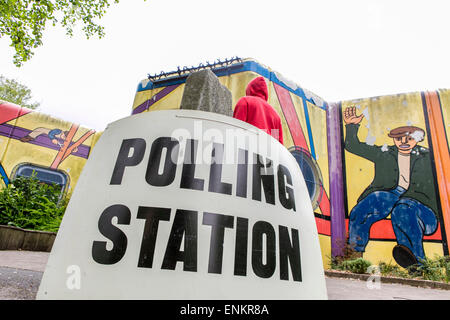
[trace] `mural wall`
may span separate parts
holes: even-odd
[[[449,215],[448,198],[449,169],[448,142],[446,135],[449,126],[448,114],[448,91],[401,94],[341,102],[343,171],[344,180],[345,222],[349,247],[373,263],[383,261],[389,263],[397,263],[403,267],[407,267],[418,262],[422,259],[449,254],[447,245]]]
[[[210,68],[218,77],[222,85],[226,86],[232,92],[232,104],[234,108],[238,100],[245,95],[246,86],[250,81],[259,76],[263,76],[268,84],[269,94],[268,102],[276,109],[282,120],[284,146],[288,148],[296,159],[303,173],[314,209],[325,266],[329,264],[330,248],[330,209],[327,134],[327,119],[326,104],[321,98],[310,92],[285,79],[278,73],[250,59],[233,61],[229,64],[217,64]],[[180,107],[185,82],[188,74],[179,71],[148,78],[139,84],[133,105],[132,114],[157,110],[176,109]]]
[[[17,176],[29,176],[35,171],[38,179],[47,183],[55,183],[61,186],[62,192],[70,194],[75,186],[82,169],[89,155],[91,149],[100,135],[91,130],[70,122],[64,121],[9,103],[0,101],[0,163],[1,185],[4,186]]]
[[[247,84],[256,77],[263,76],[268,84],[269,94],[268,102],[276,109],[282,120],[284,144],[297,160],[305,179],[315,215],[325,269],[329,266],[331,256],[341,255],[346,244],[358,255],[374,263],[385,262],[407,266],[423,258],[449,254],[448,243],[450,236],[450,139],[450,90],[444,89],[432,92],[419,92],[328,103],[316,95],[284,78],[280,74],[253,60],[237,58],[209,65],[151,76],[139,83],[132,108],[131,114],[160,110],[179,109],[187,76],[192,72],[205,68],[211,69],[231,92],[233,107],[244,94]],[[70,194],[93,147],[101,134],[89,129],[11,104],[0,101],[0,187],[7,185],[15,176],[30,175],[35,170],[42,181],[58,183],[64,191]]]

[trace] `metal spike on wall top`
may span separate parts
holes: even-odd
[[[223,62],[219,59],[215,62],[211,63],[208,61],[206,61],[206,65],[202,63],[195,67],[194,66],[188,67],[186,66],[182,67],[178,66],[176,71],[167,72],[161,71],[159,75],[156,74],[152,76],[153,75],[148,74],[148,80],[153,81],[159,80],[175,75],[181,76],[183,75],[187,75],[191,73],[206,69],[211,69],[213,70],[221,67],[225,67],[230,65],[234,63],[239,63],[243,60],[237,56],[230,59],[226,58]]]

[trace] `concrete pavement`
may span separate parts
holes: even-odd
[[[34,300],[49,256],[49,252],[11,251],[0,251],[0,300]],[[422,288],[399,284],[394,284],[378,282],[368,282],[362,280],[326,277],[328,296],[330,300],[450,300],[450,290]]]
[[[342,278],[331,278],[327,277],[326,280],[329,300],[450,300],[450,290],[435,289],[415,287],[407,285],[386,283],[380,283],[377,286],[374,282],[369,283],[361,280]]]
[[[0,300],[34,300],[39,287],[42,277],[42,272],[37,271],[27,270],[12,268],[8,268],[0,267]]]
[[[0,300],[34,300],[37,293],[42,276],[49,256],[49,252],[17,251],[6,251],[0,250]]]
[[[0,250],[0,267],[14,268],[28,270],[43,272],[45,268],[50,252],[20,251]]]

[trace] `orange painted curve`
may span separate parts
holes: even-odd
[[[450,158],[444,122],[442,115],[441,105],[438,93],[434,91],[425,93],[426,111],[428,116],[430,132],[433,149],[433,154],[435,162],[437,181],[439,191],[443,222],[445,229],[445,235],[448,242],[450,239],[450,170]]]

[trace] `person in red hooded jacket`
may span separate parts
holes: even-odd
[[[235,107],[233,117],[246,122],[262,130],[263,130],[283,144],[283,134],[280,117],[274,108],[267,102],[268,98],[268,89],[265,80],[261,75],[251,81],[247,86],[246,91],[246,96],[240,98]]]

